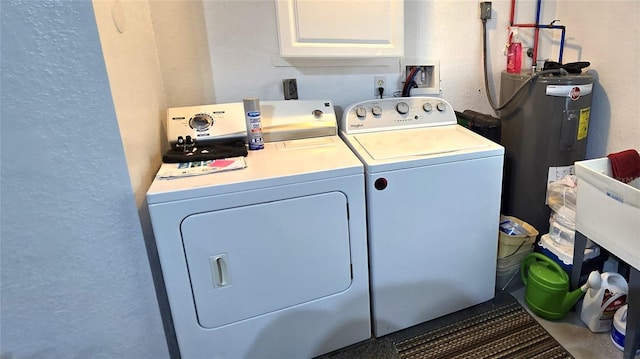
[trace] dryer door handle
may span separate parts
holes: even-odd
[[[222,253],[209,257],[210,265],[213,278],[213,283],[216,288],[227,286],[231,284],[231,278],[229,273],[228,264],[228,257],[226,253]]]

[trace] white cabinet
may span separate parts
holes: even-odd
[[[280,50],[280,56],[285,57],[362,58],[367,57],[402,57],[404,49],[404,5],[402,0],[275,0]]]

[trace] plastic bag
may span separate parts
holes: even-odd
[[[574,175],[567,175],[560,180],[549,183],[547,190],[547,205],[554,211],[559,212],[562,207],[566,207],[575,214],[576,207],[577,185],[577,177]]]
[[[549,220],[550,226],[549,231],[549,235],[553,241],[559,244],[568,244],[573,245],[575,240],[575,227],[569,227],[565,226],[562,222],[557,220],[557,213],[553,212]]]
[[[527,236],[532,234],[522,226],[516,222],[509,219],[503,216],[499,225],[499,229],[504,233],[511,236]]]

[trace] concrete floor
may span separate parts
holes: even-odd
[[[541,325],[566,349],[577,359],[623,359],[623,352],[616,348],[611,341],[608,333],[592,333],[580,318],[581,300],[575,310],[570,312],[564,319],[556,321],[552,321],[544,319],[532,314]],[[508,291],[531,313],[524,301],[524,287],[520,286]],[[638,354],[636,358],[640,357]]]

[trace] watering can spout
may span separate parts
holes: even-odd
[[[589,288],[599,288],[601,284],[600,274],[596,271],[590,272],[590,274],[586,283],[579,288],[571,292],[567,293],[564,299],[561,307],[567,311],[577,303],[577,302]]]
[[[577,302],[583,295],[586,291],[587,290],[585,286],[582,287],[577,289],[571,292],[567,293],[562,303],[561,307],[563,311],[567,311],[577,303]]]

